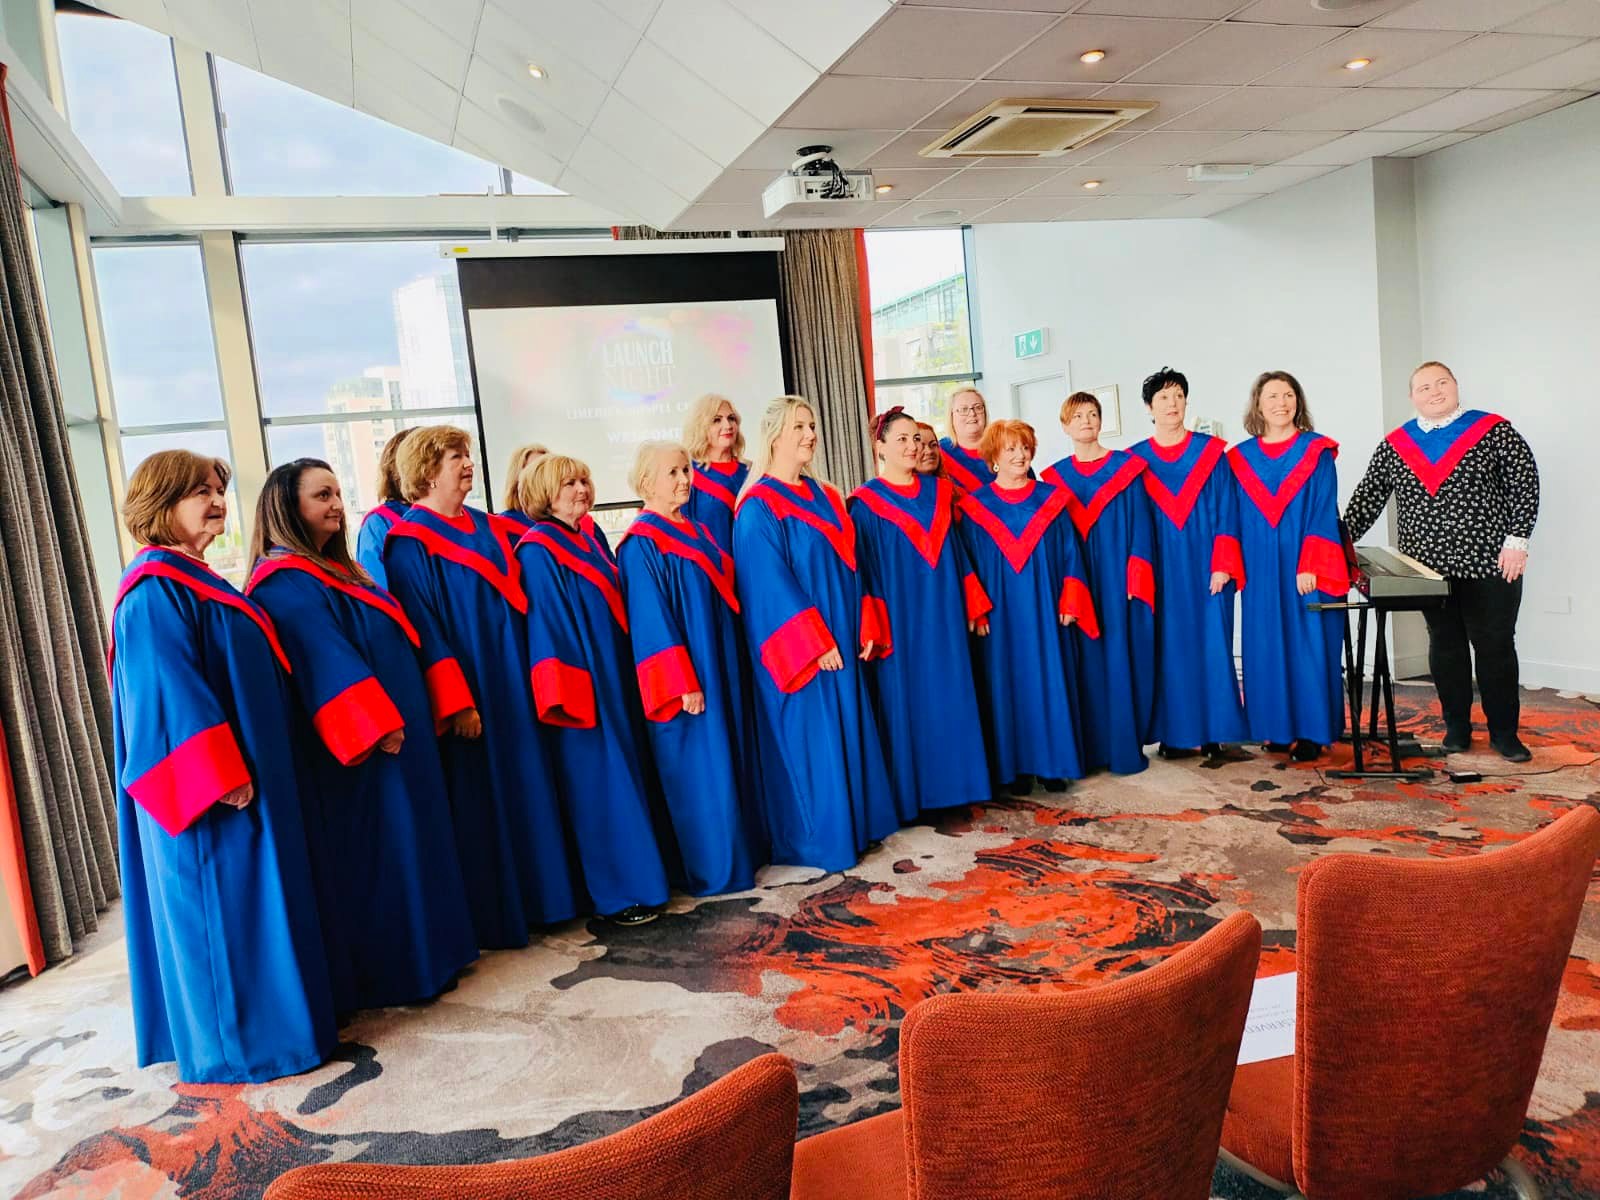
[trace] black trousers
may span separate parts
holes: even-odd
[[[1429,663],[1447,731],[1464,734],[1471,726],[1473,663],[1475,657],[1478,688],[1492,741],[1516,735],[1520,716],[1518,660],[1515,645],[1515,629],[1522,593],[1522,579],[1509,583],[1499,577],[1487,579],[1451,579],[1449,596],[1443,608],[1423,610],[1429,634]]]

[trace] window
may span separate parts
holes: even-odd
[[[327,460],[342,481],[352,529],[377,501],[377,461],[384,444],[400,427],[453,422],[477,438],[477,420],[466,348],[466,332],[454,261],[441,258],[433,241],[246,242],[241,247],[244,281],[270,459],[275,464],[306,456]],[[482,488],[471,502],[483,504]]]
[[[501,168],[470,154],[216,56],[217,103],[222,112],[231,191],[237,195],[272,196],[319,196],[342,195],[388,196],[502,192]],[[517,175],[513,189],[520,194],[562,194],[558,190]]]
[[[942,426],[951,392],[981,377],[975,366],[968,309],[964,236],[960,229],[868,231],[866,241],[872,310],[873,361],[878,410],[900,404],[936,426]]]
[[[187,195],[193,192],[182,122],[171,39],[132,22],[109,17],[64,13],[57,16],[57,32],[69,117],[73,129],[119,192],[128,195]]]

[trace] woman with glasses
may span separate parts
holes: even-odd
[[[984,397],[976,388],[964,387],[949,397],[948,426],[951,435],[940,440],[944,468],[951,479],[962,491],[969,494],[994,481],[995,472],[984,460],[980,451],[980,442],[989,423]]]

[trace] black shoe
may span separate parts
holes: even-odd
[[[1030,795],[1033,789],[1033,780],[1031,776],[1023,776],[1010,782],[1007,786],[1007,790],[1012,797],[1026,797]]]
[[[1196,749],[1173,747],[1163,743],[1158,748],[1159,757],[1169,760],[1177,760],[1193,758],[1199,756],[1200,751]]]
[[[1069,785],[1067,780],[1059,778],[1051,778],[1041,777],[1039,782],[1046,792],[1057,793],[1066,791]]]
[[[1214,743],[1207,743],[1202,748],[1202,752],[1207,759],[1213,762],[1232,763],[1251,761],[1253,756],[1248,752],[1237,746]]]
[[[1465,753],[1470,749],[1472,738],[1470,728],[1464,731],[1447,730],[1441,744],[1441,749],[1447,754]]]
[[[1277,754],[1291,754],[1294,746],[1289,743],[1272,742],[1262,743],[1262,747],[1265,752]]]
[[[1290,750],[1291,760],[1297,762],[1308,762],[1315,761],[1322,753],[1322,746],[1307,739],[1297,739],[1293,744]]]
[[[1515,733],[1503,739],[1491,739],[1491,747],[1507,761],[1515,763],[1524,763],[1530,761],[1532,757],[1531,752]]]
[[[656,909],[642,905],[631,905],[618,912],[605,915],[604,919],[613,924],[623,927],[639,926],[655,921],[661,915]]]

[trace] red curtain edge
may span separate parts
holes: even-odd
[[[855,248],[858,279],[858,316],[868,420],[875,416],[874,350],[868,261],[864,228],[855,231]]]

